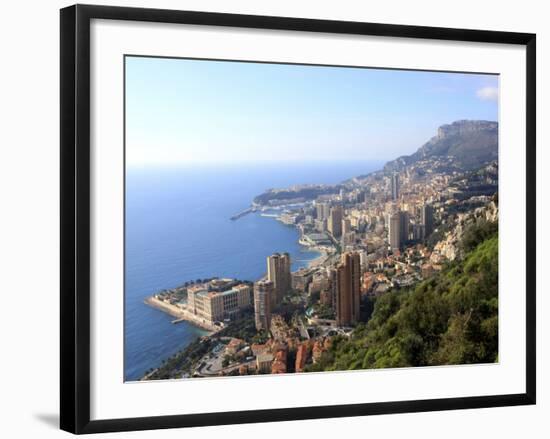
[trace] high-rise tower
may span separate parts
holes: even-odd
[[[336,268],[335,278],[336,282],[336,318],[338,326],[348,326],[360,320],[360,296],[361,298],[360,283],[361,272],[360,265],[360,257],[358,253],[352,252],[342,253],[341,262]]]
[[[327,227],[330,233],[336,238],[340,237],[342,234],[342,229],[343,209],[341,205],[336,205],[331,208],[329,217]]]
[[[409,228],[410,222],[409,217],[409,213],[405,211],[401,211],[399,212],[400,222],[400,245],[403,246],[408,240],[409,242]]]
[[[402,231],[401,224],[401,217],[398,211],[388,216],[388,242],[392,250],[400,249],[401,245],[401,235]]]
[[[434,223],[433,218],[433,207],[428,204],[424,204],[421,208],[421,222],[424,226],[424,234],[426,238],[433,232],[433,227]]]
[[[266,280],[259,281],[254,284],[254,303],[255,325],[257,330],[265,330],[269,332],[271,320],[271,297],[274,293],[274,287],[273,282]]]
[[[280,253],[275,253],[267,258],[267,274],[268,280],[272,281],[274,286],[274,292],[271,303],[273,308],[280,303],[285,295],[288,294],[291,289],[291,278],[290,267],[291,265],[289,253],[278,254]]]
[[[399,199],[399,194],[400,190],[399,183],[399,174],[395,173],[391,175],[391,195],[393,200],[395,200]]]

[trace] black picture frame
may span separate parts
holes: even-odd
[[[61,229],[60,378],[60,425],[62,429],[76,434],[276,421],[299,420],[330,417],[341,417],[536,404],[536,322],[535,318],[536,272],[536,35],[528,33],[520,33],[352,22],[185,11],[85,5],[75,5],[60,10],[60,101]],[[90,123],[90,23],[91,19],[122,20],[300,31],[473,42],[498,43],[526,46],[526,161],[527,165],[526,224],[526,293],[526,392],[516,394],[391,402],[293,408],[116,419],[90,420]]]

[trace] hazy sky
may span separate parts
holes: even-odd
[[[334,160],[388,160],[414,151],[435,134],[438,126],[461,119],[498,120],[498,77],[490,75],[421,72],[356,68],[326,67],[126,57],[126,145],[127,163],[131,166],[207,162]]]

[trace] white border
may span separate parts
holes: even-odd
[[[526,206],[525,191],[525,48],[515,46],[356,36],[116,21],[94,20],[91,25],[91,131],[92,194],[91,245],[91,419],[99,419],[357,403],[517,393],[525,392],[525,213]],[[500,74],[500,173],[499,203],[500,207],[500,341],[498,365],[456,366],[329,373],[137,383],[123,383],[123,155],[122,110],[123,54],[132,54],[344,65],[441,70],[492,72]]]

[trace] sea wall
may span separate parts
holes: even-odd
[[[172,323],[178,323],[182,321],[185,321],[191,324],[207,331],[212,334],[224,328],[214,325],[207,321],[198,317],[187,310],[178,306],[170,304],[151,296],[145,299],[144,303],[150,306],[166,313],[176,318]]]

